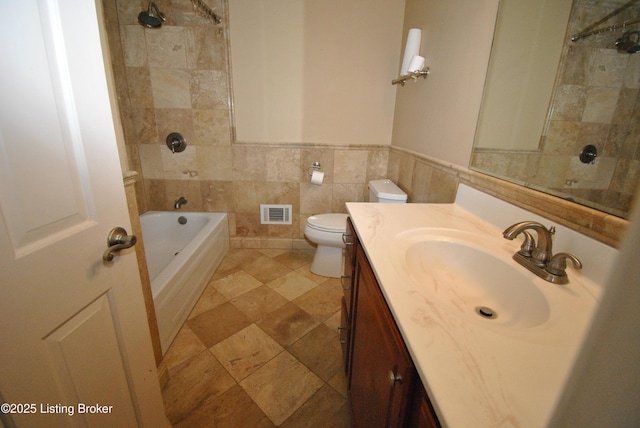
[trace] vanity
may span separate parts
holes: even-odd
[[[454,204],[390,204],[346,203],[350,218],[346,235],[343,311],[340,331],[349,386],[353,426],[467,427],[472,426],[545,426],[552,416],[601,296],[603,286],[617,250],[558,225],[553,240],[553,251],[574,253],[585,266],[580,271],[567,267],[569,282],[565,285],[548,282],[525,269],[512,258],[522,244],[522,235],[513,240],[504,239],[502,233],[508,226],[528,219],[552,226],[548,220],[461,184]]]

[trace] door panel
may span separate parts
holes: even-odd
[[[50,6],[31,1],[18,8],[1,11],[12,17],[2,29],[2,40],[11,40],[12,35],[19,34],[24,36],[19,43],[1,43],[0,52],[3,58],[11,58],[0,69],[0,98],[8,102],[0,102],[0,162],[2,178],[0,188],[0,204],[17,258],[56,239],[61,239],[71,232],[69,228],[82,230],[81,224],[89,220],[89,212],[93,211],[88,205],[83,190],[88,189],[87,175],[80,172],[88,168],[83,153],[79,119],[74,108],[64,44],[60,39],[60,18]],[[6,4],[0,8],[9,9]]]
[[[0,57],[7,58],[0,70],[0,290],[0,396],[7,403],[33,403],[37,412],[1,414],[3,422],[23,427],[60,426],[168,426],[159,387],[134,251],[122,250],[111,263],[102,260],[109,231],[116,226],[130,228],[100,35],[102,23],[100,1],[74,0],[0,1],[0,15],[5,23],[0,27]],[[82,406],[113,406],[107,413],[81,413]],[[72,407],[74,415],[46,411],[49,405]]]
[[[112,309],[110,300],[107,295],[103,295],[44,338],[54,376],[59,380],[60,396],[65,397],[65,403],[85,403],[93,406],[97,403],[102,403],[107,407],[100,408],[110,414],[110,419],[104,418],[102,413],[83,412],[82,408],[73,409],[86,421],[88,426],[125,426],[128,421],[135,420],[135,412],[129,395],[125,366],[118,342],[118,332],[111,314]],[[95,388],[95,385],[103,385],[108,388]]]

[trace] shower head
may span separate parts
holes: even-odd
[[[623,36],[615,42],[618,52],[623,53],[630,53],[628,54],[636,53],[640,51],[640,31],[628,31],[623,34]]]
[[[138,20],[140,24],[148,28],[157,28],[161,27],[162,23],[166,20],[164,14],[160,12],[157,6],[154,2],[150,2],[147,10],[141,12],[138,16]]]

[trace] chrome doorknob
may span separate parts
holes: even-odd
[[[126,230],[121,227],[115,227],[110,231],[108,235],[107,242],[108,247],[103,256],[103,261],[111,261],[114,259],[115,253],[127,248],[129,248],[135,245],[138,239],[133,235],[128,235]]]

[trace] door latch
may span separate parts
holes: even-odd
[[[124,249],[130,248],[136,244],[137,240],[136,236],[132,235],[128,235],[126,230],[121,227],[115,227],[110,231],[108,235],[107,242],[108,247],[103,256],[103,260],[108,262],[113,260],[116,253]]]

